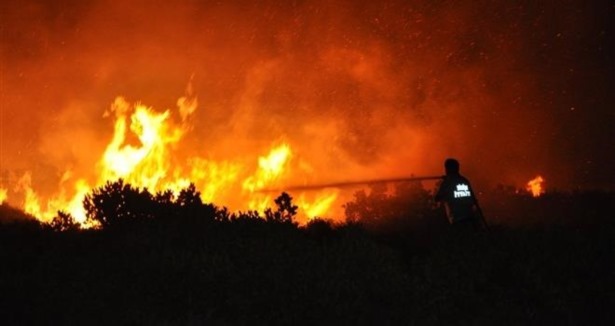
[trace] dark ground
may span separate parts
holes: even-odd
[[[32,222],[4,222],[0,228],[0,318],[2,325],[55,324],[106,324],[189,325],[214,324],[350,324],[449,325],[453,324],[494,325],[608,325],[615,320],[612,309],[615,302],[614,247],[615,225],[611,215],[614,196],[606,193],[546,194],[539,199],[503,194],[488,208],[492,215],[490,232],[458,233],[438,223],[398,223],[395,228],[367,229],[358,224],[347,224],[334,228],[322,220],[300,229],[293,224],[250,219],[216,222],[195,219],[142,221],[102,230],[56,232]],[[1,206],[4,217],[15,213],[5,206]],[[524,216],[508,223],[506,214]]]

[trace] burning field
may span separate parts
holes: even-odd
[[[589,105],[608,108],[609,98],[600,82],[613,74],[597,75],[598,68],[587,62],[584,50],[569,46],[589,36],[586,46],[602,46],[611,31],[594,15],[603,11],[600,6],[584,7],[571,0],[562,5],[516,1],[435,2],[421,1],[358,2],[354,1],[228,1],[79,1],[9,0],[0,5],[2,67],[0,101],[0,200],[48,222],[61,210],[84,222],[83,197],[92,189],[119,178],[155,193],[169,189],[176,193],[193,182],[204,200],[236,210],[261,210],[272,205],[273,195],[259,190],[300,185],[439,174],[445,157],[458,157],[464,172],[485,192],[501,183],[524,189],[528,180],[540,172],[553,188],[604,187],[613,173],[596,175],[605,165],[582,137],[601,137],[612,132],[593,123],[604,120],[602,114],[586,116]],[[303,223],[316,216],[342,218],[342,205],[351,198],[352,192],[334,187],[293,193]],[[543,192],[538,181],[527,188],[537,196]],[[587,76],[599,85],[591,89],[582,85]],[[593,65],[606,60],[596,53]]]
[[[46,199],[39,197],[32,186],[32,173],[27,171],[17,182],[15,192],[24,194],[24,211],[48,223],[61,211],[69,213],[78,223],[85,223],[86,217],[82,203],[87,193],[111,180],[121,179],[136,187],[145,188],[154,193],[170,190],[176,196],[192,183],[200,190],[203,202],[223,202],[235,210],[254,210],[262,212],[273,203],[271,195],[259,192],[266,187],[278,185],[288,175],[293,152],[287,143],[280,141],[268,153],[249,155],[245,158],[238,156],[219,160],[194,154],[182,155],[182,141],[193,127],[189,123],[188,118],[197,109],[197,98],[183,97],[177,101],[177,110],[156,111],[140,103],[130,104],[123,97],[118,97],[104,115],[111,118],[115,130],[107,147],[98,155],[99,159],[88,174],[75,175],[71,169],[63,172],[59,185],[59,192]],[[322,216],[336,198],[336,190],[324,190],[310,195],[302,194],[298,199],[306,217]],[[310,175],[304,170],[297,168],[294,174],[300,176]],[[6,199],[7,190],[2,193]],[[176,116],[179,121],[171,121]]]

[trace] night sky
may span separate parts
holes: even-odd
[[[301,158],[312,165],[319,181],[440,173],[443,160],[450,155],[460,158],[463,171],[485,188],[501,183],[520,186],[538,174],[544,175],[550,188],[566,189],[611,188],[615,185],[615,118],[614,41],[615,1],[600,0],[524,1],[515,0],[441,1],[163,1],[4,0],[0,5],[0,169],[5,175],[29,170],[40,187],[52,188],[66,168],[85,171],[94,165],[112,132],[112,122],[101,117],[117,95],[158,108],[174,107],[191,77],[199,102],[188,152],[218,158],[255,157],[281,138],[288,141]]]

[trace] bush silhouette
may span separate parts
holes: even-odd
[[[346,221],[350,223],[358,223],[368,228],[385,229],[393,229],[401,227],[409,227],[432,220],[439,213],[434,208],[431,193],[424,188],[421,183],[411,182],[397,183],[392,192],[388,192],[387,186],[382,184],[371,185],[369,193],[364,190],[357,191],[354,195],[354,200],[344,205],[346,218]]]
[[[83,204],[86,212],[87,221],[100,224],[103,228],[115,226],[127,222],[141,220],[153,217],[154,213],[154,202],[151,194],[146,189],[142,189],[135,188],[120,179],[118,181],[112,182],[108,182],[103,186],[95,189],[85,197]]]
[[[203,203],[200,196],[200,192],[197,191],[195,186],[192,182],[187,188],[181,190],[176,201],[177,204],[182,207],[197,207],[202,205]]]
[[[305,226],[305,233],[315,238],[325,239],[333,236],[335,232],[333,222],[332,220],[323,219],[318,217],[309,221]]]
[[[57,216],[53,218],[53,219],[49,224],[52,230],[61,232],[66,231],[75,231],[80,229],[81,224],[75,221],[71,214],[67,213],[63,211],[59,211]]]

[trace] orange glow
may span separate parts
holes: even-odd
[[[542,155],[552,139],[539,136],[561,131],[550,110],[558,111],[571,100],[565,96],[545,97],[545,90],[534,86],[542,70],[531,69],[540,58],[532,54],[544,35],[533,33],[535,20],[554,30],[573,28],[562,19],[555,22],[538,18],[544,10],[529,18],[526,6],[486,1],[386,1],[385,5],[371,1],[270,1],[260,5],[233,1],[172,1],[40,1],[8,1],[2,8],[2,31],[0,58],[0,104],[0,186],[7,188],[5,203],[23,208],[25,203],[45,221],[62,209],[81,222],[86,217],[81,206],[84,193],[121,177],[133,186],[147,187],[150,192],[168,188],[176,191],[194,182],[203,200],[235,211],[274,205],[275,194],[258,193],[259,187],[281,189],[285,186],[319,184],[347,180],[366,180],[441,173],[443,158],[456,156],[470,176],[479,171],[485,190],[499,183],[524,186],[535,167],[556,166],[549,186],[565,187],[579,165],[558,156],[563,149],[555,147],[553,155]],[[336,193],[334,189],[289,191],[303,220],[315,214],[343,220],[342,204],[354,198],[349,187]],[[16,188],[16,181],[29,170],[30,185]],[[476,160],[489,151],[489,160]],[[530,105],[546,110],[529,110]],[[183,93],[187,79],[192,82]],[[546,83],[556,88],[562,83]]]
[[[544,193],[545,191],[543,186],[544,178],[540,176],[537,176],[537,177],[531,180],[527,183],[526,190],[531,193],[533,197],[538,197]]]

